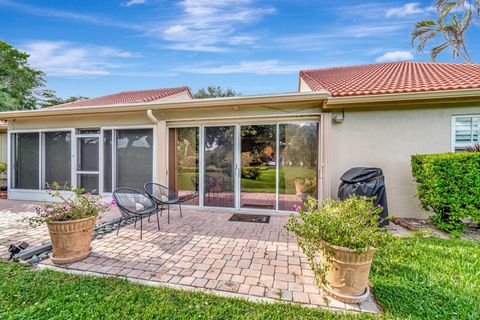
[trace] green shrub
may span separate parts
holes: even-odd
[[[0,161],[0,173],[6,173],[7,171],[8,166],[6,162],[2,161]]]
[[[256,180],[260,175],[260,169],[257,167],[242,167],[241,170],[241,177],[247,179]]]
[[[455,153],[424,155],[418,155],[412,156],[411,162],[412,168],[412,173],[417,183],[417,195],[424,210],[433,211],[434,215],[430,218],[432,222],[436,224],[438,228],[448,232],[455,236],[459,236],[463,233],[465,226],[465,219],[478,223],[480,222],[480,153]]]

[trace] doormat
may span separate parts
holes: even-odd
[[[245,222],[264,223],[269,223],[270,219],[270,215],[259,215],[241,214],[233,214],[229,221]]]
[[[246,208],[263,209],[267,209],[273,210],[274,208],[274,206],[273,205],[265,204],[249,204],[247,203],[242,205],[242,208]]]

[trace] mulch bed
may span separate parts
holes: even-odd
[[[449,234],[441,230],[437,229],[435,225],[426,219],[410,218],[394,218],[393,222],[411,231],[429,231],[438,236],[442,238],[449,238]],[[480,226],[473,224],[469,224],[466,229],[464,234],[461,238],[465,240],[480,241]]]

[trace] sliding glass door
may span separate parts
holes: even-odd
[[[277,123],[205,126],[178,128],[169,128],[169,187],[184,196],[188,197],[187,204],[209,207],[221,207],[238,209],[291,211],[295,205],[300,205],[310,196],[318,198],[317,182],[318,178],[318,144],[319,124],[315,121],[300,121],[288,123]]]
[[[169,129],[169,170],[172,174],[169,175],[169,187],[186,200],[182,203],[189,205],[199,205],[200,178],[199,161],[199,136],[200,132],[198,127],[185,127],[183,128],[173,128]]]
[[[318,123],[289,123],[287,124],[279,124],[279,179],[278,210],[283,211],[290,211],[294,205],[300,205],[310,196],[317,198],[317,182],[318,144]]]
[[[251,125],[241,126],[241,172],[240,195],[240,208],[267,209],[272,210],[276,210],[276,182],[277,178],[276,153],[276,130],[276,124],[270,124],[266,125]]]
[[[204,205],[215,207],[235,207],[235,144],[235,126],[211,126],[204,128]]]

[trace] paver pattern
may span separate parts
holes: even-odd
[[[8,200],[0,200],[0,258],[9,258],[8,247],[13,243],[17,244],[24,241],[31,245],[37,245],[42,243],[42,242],[50,240],[46,226],[41,226],[34,228],[30,227],[23,219],[34,216],[34,207],[40,203]]]
[[[121,228],[118,237],[114,231],[93,242],[93,254],[83,261],[59,267],[77,272],[84,272],[144,280],[159,284],[180,286],[185,289],[193,288],[212,291],[222,295],[237,295],[257,299],[268,298],[311,305],[350,310],[378,312],[378,308],[371,298],[360,304],[346,304],[322,295],[318,288],[314,283],[314,275],[307,262],[306,258],[297,245],[293,236],[283,227],[289,217],[284,214],[273,214],[269,224],[227,221],[233,213],[222,210],[213,210],[209,211],[190,208],[184,208],[184,217],[180,218],[177,208],[171,211],[171,223],[167,224],[166,213],[160,219],[160,231],[158,231],[155,216],[150,223],[144,221],[143,240],[140,240],[139,228],[135,229],[133,224]],[[27,240],[32,246],[50,240],[46,226],[31,228],[20,219],[34,215],[35,202],[3,200],[0,203],[0,259],[8,256],[7,249],[9,244]],[[104,222],[120,216],[117,207],[109,212],[103,215],[100,222]],[[42,267],[49,267],[54,264],[48,259],[41,262]]]
[[[208,211],[185,208],[183,218],[179,217],[178,210],[171,210],[171,223],[167,224],[165,214],[161,219],[161,231],[157,230],[155,216],[150,223],[144,222],[143,240],[140,240],[139,229],[130,224],[120,230],[118,237],[115,232],[93,242],[93,253],[88,259],[61,267],[69,269],[184,286],[257,297],[263,297],[306,304],[361,311],[379,311],[372,299],[360,304],[346,304],[323,296],[314,284],[314,275],[293,237],[284,227],[288,217],[284,215],[273,215],[269,224],[227,221],[232,214],[224,211]],[[45,260],[41,263],[47,266],[52,264],[50,260]]]
[[[41,225],[34,228],[28,225],[28,223],[24,220],[35,215],[35,207],[42,204],[41,202],[8,200],[0,200],[0,259],[4,259],[9,257],[8,248],[11,244],[17,244],[23,241],[27,242],[30,246],[39,245],[50,240],[50,239],[46,225]],[[96,221],[99,223],[110,220],[120,215],[117,208],[112,208],[109,212],[102,214],[101,218]]]

